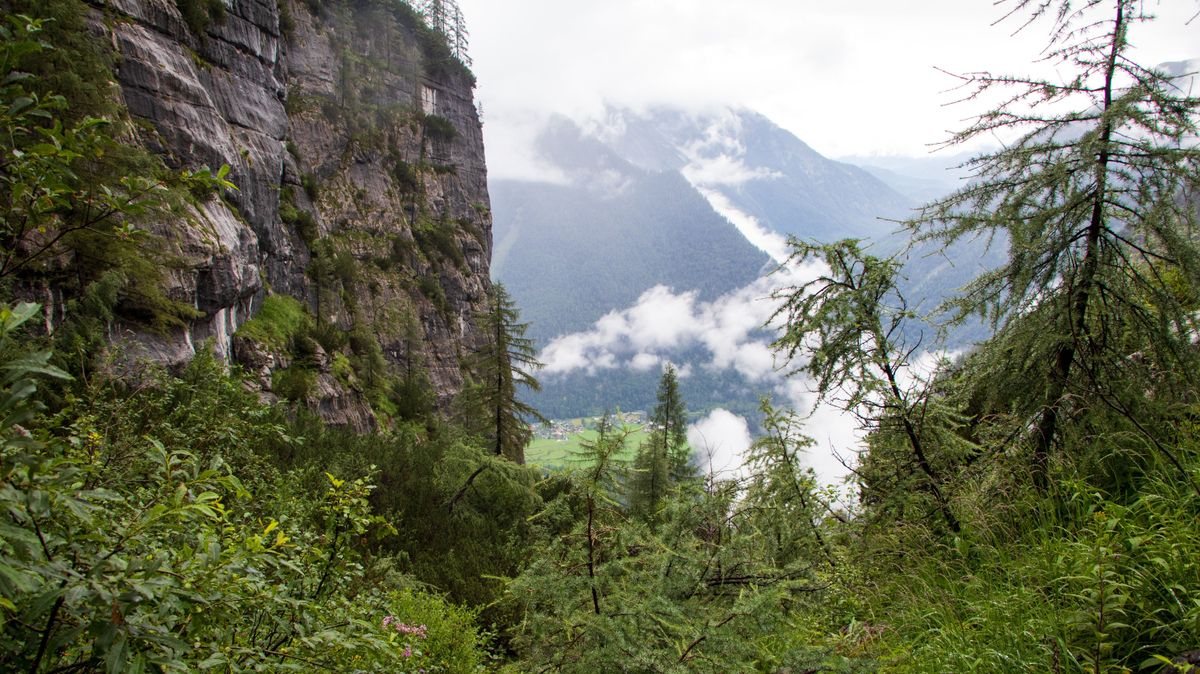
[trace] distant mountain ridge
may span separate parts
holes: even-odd
[[[538,134],[535,149],[541,163],[553,169],[543,181],[490,179],[494,224],[493,278],[505,284],[532,325],[530,335],[541,348],[563,335],[588,331],[606,314],[628,310],[650,288],[661,285],[679,294],[694,292],[696,303],[710,302],[744,288],[770,271],[786,256],[785,236],[814,240],[887,237],[896,228],[890,220],[906,217],[915,204],[864,169],[826,158],[764,116],[745,109],[726,108],[697,113],[665,108],[641,112],[612,108],[600,119],[580,123],[556,116]],[[629,362],[555,372],[541,378],[545,390],[530,401],[551,417],[601,413],[608,406],[642,410],[653,404],[655,371],[630,367]],[[705,362],[706,350],[693,348],[639,355],[643,363],[669,359],[694,373],[680,380],[685,397],[701,409],[723,406],[748,415],[775,384],[760,375],[753,385],[737,368]],[[768,334],[743,335],[746,358],[764,353]]]
[[[532,323],[531,335],[541,346],[558,335],[585,329],[609,311],[629,305],[648,288],[660,284],[679,289],[695,289],[706,300],[750,282],[769,266],[770,258],[747,241],[732,224],[715,212],[678,172],[651,172],[633,165],[569,120],[557,117],[543,132],[538,145],[546,159],[568,176],[568,184],[495,180],[490,185],[495,221],[494,279],[504,283],[521,308],[524,319]]]
[[[655,283],[682,290],[697,289],[704,300],[745,285],[765,270],[770,260],[730,222],[747,215],[766,231],[808,239],[885,236],[893,227],[879,218],[902,218],[914,204],[863,169],[824,158],[795,136],[752,110],[726,108],[699,114],[664,108],[642,113],[612,107],[602,120],[581,124],[562,117],[552,117],[537,139],[538,157],[567,177],[565,181],[490,180],[495,222],[494,278],[510,288],[541,345],[559,334],[585,328],[609,310],[623,308]],[[722,207],[713,207],[716,193]]]
[[[642,113],[611,108],[604,124],[609,147],[628,160],[650,170],[677,170],[695,185],[712,189],[727,197],[736,208],[777,233],[821,240],[849,236],[872,237],[886,234],[890,227],[879,219],[904,217],[915,204],[860,167],[826,158],[795,136],[759,113],[743,108],[723,108],[700,114],[661,108]]]

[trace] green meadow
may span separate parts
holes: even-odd
[[[544,439],[534,439],[524,451],[527,464],[553,468],[567,468],[576,467],[581,464],[582,443],[593,441],[598,437],[596,431],[589,429],[570,436],[566,440]],[[638,447],[649,434],[640,427],[635,427],[627,437],[624,451],[617,457],[624,461],[633,462]]]

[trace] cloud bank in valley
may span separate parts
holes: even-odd
[[[632,307],[610,312],[595,322],[590,330],[560,336],[547,345],[539,357],[546,366],[542,375],[551,377],[578,371],[593,373],[602,370],[623,367],[642,371],[657,367],[681,353],[701,349],[709,356],[702,366],[718,369],[733,369],[750,383],[780,384],[784,380],[781,365],[769,345],[776,334],[763,328],[778,308],[782,300],[772,297],[776,292],[797,286],[816,277],[817,266],[783,268],[748,285],[709,302],[698,300],[696,291],[677,292],[661,284],[646,290]]]
[[[800,376],[785,376],[791,368],[773,353],[770,345],[778,332],[763,328],[783,301],[772,296],[813,279],[820,271],[818,264],[785,267],[745,287],[708,302],[699,300],[695,291],[677,292],[662,285],[648,289],[633,306],[604,315],[589,330],[561,336],[545,347],[538,357],[546,366],[540,375],[550,377],[617,369],[644,371],[660,368],[667,362],[681,363],[681,354],[703,354],[700,360],[679,365],[680,377],[687,377],[693,367],[733,370],[745,381],[776,397],[783,404],[808,414],[816,403],[809,381]],[[711,468],[719,473],[734,473],[751,441],[746,419],[720,408],[694,423],[689,430],[689,440],[698,453],[697,459],[706,472]],[[818,441],[807,458],[822,480],[834,482],[847,473],[838,456],[850,453],[860,440],[853,417],[829,408],[817,408],[805,431]]]
[[[746,419],[724,409],[716,409],[687,428],[687,441],[693,449],[695,459],[703,472],[719,478],[730,478],[738,475],[747,452],[753,442]]]
[[[856,418],[827,403],[818,405],[811,381],[799,374],[787,376],[798,364],[785,362],[770,349],[779,326],[763,328],[783,302],[775,293],[798,287],[815,278],[822,268],[816,263],[784,268],[749,285],[710,301],[699,301],[695,291],[678,292],[661,285],[648,289],[633,306],[606,314],[588,330],[557,337],[538,355],[545,366],[543,378],[618,369],[641,371],[660,369],[668,362],[675,363],[683,379],[696,367],[735,371],[746,383],[774,396],[780,406],[788,406],[808,416],[803,431],[817,442],[807,455],[808,462],[824,482],[833,482],[847,475],[846,462],[852,464],[863,439]],[[747,420],[724,409],[716,409],[689,427],[689,440],[704,471],[733,477],[751,441]],[[905,384],[931,376],[941,361],[956,355],[938,351],[922,353],[902,375]],[[685,353],[694,359],[689,362],[682,360]]]

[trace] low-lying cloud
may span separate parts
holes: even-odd
[[[632,307],[610,312],[595,322],[590,330],[560,336],[547,345],[538,357],[546,365],[542,375],[551,377],[579,371],[590,373],[613,368],[626,368],[641,372],[655,368],[681,353],[701,349],[708,356],[702,366],[722,370],[733,369],[749,382],[774,386],[783,383],[782,364],[769,345],[778,334],[765,326],[783,301],[772,296],[777,292],[814,278],[817,266],[807,265],[783,269],[711,301],[700,301],[696,291],[676,291],[660,284],[644,292]]]
[[[739,474],[748,451],[753,442],[746,419],[719,407],[687,428],[687,440],[693,451],[693,455],[703,472],[719,478],[730,478]]]
[[[729,108],[713,115],[713,120],[707,125],[703,137],[681,148],[681,152],[688,162],[680,172],[705,199],[714,211],[726,218],[753,245],[764,251],[779,265],[788,259],[788,248],[784,237],[764,226],[754,217],[736,208],[733,202],[722,190],[737,189],[750,181],[775,179],[782,175],[766,167],[750,167],[745,160],[746,149],[742,141],[742,118]]]
[[[863,439],[856,418],[827,403],[818,405],[811,381],[799,374],[788,376],[797,364],[787,363],[770,348],[780,326],[765,326],[783,302],[773,294],[795,288],[815,278],[822,269],[817,263],[785,268],[711,301],[699,300],[696,291],[678,292],[661,285],[646,290],[633,306],[604,315],[590,330],[564,335],[552,341],[538,356],[546,366],[542,373],[546,378],[621,368],[641,372],[662,368],[667,362],[675,363],[683,379],[696,367],[735,371],[745,381],[808,417],[803,431],[817,442],[807,455],[807,462],[824,482],[833,482],[847,475],[846,463],[853,464]],[[689,439],[704,470],[734,475],[751,441],[746,419],[718,408],[689,427]],[[953,356],[942,352],[923,353],[904,374],[904,381],[914,383],[931,375],[941,359]],[[680,356],[686,353],[693,356],[689,363]]]

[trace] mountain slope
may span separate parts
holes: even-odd
[[[494,212],[496,244],[492,275],[505,284],[522,309],[524,319],[533,323],[530,334],[540,345],[561,334],[583,330],[609,311],[632,304],[647,288],[660,284],[682,290],[695,290],[706,300],[753,281],[770,261],[768,257],[745,240],[734,226],[715,212],[678,172],[651,172],[632,165],[566,119],[557,119],[539,140],[545,155],[568,176],[568,184],[492,180],[490,190]]]
[[[879,219],[904,217],[911,207],[910,201],[861,168],[825,158],[789,131],[783,129],[764,116],[751,110],[727,108],[698,114],[669,109],[658,109],[639,114],[626,110],[610,110],[604,127],[616,151],[644,168],[681,171],[696,187],[717,190],[738,210],[758,220],[764,226],[780,234],[823,240],[848,236],[873,237],[886,234],[892,227]]]

